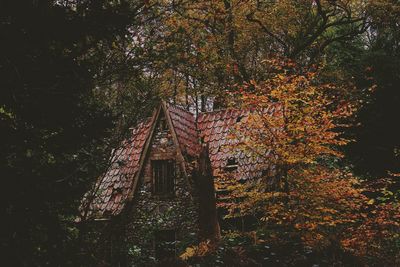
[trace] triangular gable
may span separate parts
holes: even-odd
[[[175,147],[177,150],[177,160],[179,164],[180,162],[181,169],[187,181],[189,186],[190,186],[188,179],[187,169],[186,162],[182,148],[183,146],[185,149],[185,143],[183,142],[184,140],[180,134],[178,137],[177,132],[181,133],[180,132],[178,127],[180,125],[175,118],[176,113],[170,112],[171,108],[171,105],[170,107],[163,101],[161,105],[163,111],[165,116],[168,123],[168,126],[172,136],[174,143]],[[171,119],[174,117],[175,120]]]
[[[170,131],[173,139],[174,145],[177,150],[178,161],[185,177],[188,178],[186,168],[186,161],[184,157],[186,153],[191,156],[197,156],[197,152],[199,148],[196,129],[193,115],[184,110],[162,102],[151,118],[148,119],[134,128],[130,139],[123,141],[120,147],[114,151],[111,157],[110,166],[102,177],[98,180],[93,189],[84,196],[80,209],[82,220],[106,218],[120,214],[126,203],[132,200],[134,196],[144,164],[147,158],[149,148],[151,144],[160,116],[165,116]]]
[[[168,130],[170,131],[176,150],[178,159],[177,159],[180,164],[181,169],[186,179],[188,179],[186,164],[186,161],[183,155],[180,144],[173,121],[170,114],[170,111],[167,104],[163,100],[159,107],[155,117],[153,121],[152,129],[149,136],[148,140],[143,150],[142,155],[141,162],[139,166],[138,172],[136,174],[136,178],[134,179],[134,183],[128,197],[128,201],[131,201],[133,198],[140,179],[139,179],[142,172],[144,163],[146,162],[149,151],[149,147],[153,141],[153,139],[157,125],[159,122],[161,116],[164,116],[166,120],[168,126]]]

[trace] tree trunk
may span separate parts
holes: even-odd
[[[213,241],[216,241],[220,239],[220,230],[218,218],[217,213],[215,192],[214,183],[214,179],[212,174],[211,163],[209,157],[208,150],[208,146],[203,146],[198,161],[198,169],[196,172],[196,180],[198,185],[199,195],[199,201],[200,205],[199,210],[200,238],[203,240],[209,239]]]

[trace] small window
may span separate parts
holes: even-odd
[[[224,169],[226,170],[224,171],[233,171],[237,169],[238,168],[238,164],[236,158],[230,157],[232,158],[228,158],[227,163]]]
[[[174,161],[170,160],[157,160],[152,162],[153,173],[154,193],[155,195],[170,196],[174,195],[174,178],[175,176]]]
[[[155,237],[154,241],[155,249],[155,256],[158,261],[162,261],[167,260],[173,258],[175,258],[176,250],[175,245],[176,239],[176,235],[175,230],[161,230],[155,232]]]

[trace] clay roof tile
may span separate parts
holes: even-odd
[[[238,122],[239,117],[247,118],[250,110],[236,110],[232,109],[210,112],[212,113],[200,113],[197,119],[197,125],[193,114],[182,108],[171,105],[167,105],[167,110],[171,119],[178,141],[180,147],[183,152],[193,156],[197,156],[200,150],[199,137],[202,137],[203,142],[208,143],[210,151],[210,159],[214,174],[223,171],[223,167],[227,164],[227,159],[232,156],[238,159],[239,169],[235,172],[234,177],[238,179],[245,179],[257,176],[261,173],[260,169],[268,167],[265,161],[265,157],[254,157],[248,152],[239,152],[235,145],[241,140],[228,138],[230,132]],[[133,129],[131,138],[124,141],[114,154],[111,166],[95,185],[98,189],[95,193],[93,200],[89,204],[89,208],[87,212],[89,216],[99,217],[111,214],[116,215],[120,213],[123,208],[133,184],[133,180],[139,170],[139,163],[142,156],[145,142],[148,138],[152,123],[151,118],[138,124],[139,125]],[[280,109],[280,105],[274,105],[267,111],[276,117],[276,111]],[[82,201],[82,206],[89,201],[89,192]],[[269,151],[265,152],[268,156]]]

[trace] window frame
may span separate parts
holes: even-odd
[[[175,197],[176,168],[174,159],[158,159],[156,160],[151,160],[152,183],[152,190],[153,196],[167,198]],[[160,191],[158,188],[159,182],[156,180],[160,179],[160,171],[161,171],[162,180],[166,180],[170,179],[172,181],[164,181],[162,186],[166,187],[170,186],[169,190]],[[157,171],[156,166],[160,166],[158,168],[159,175],[156,174]]]

